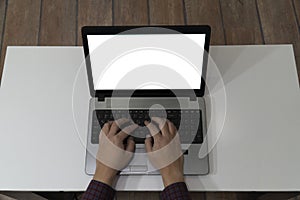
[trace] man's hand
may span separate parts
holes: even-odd
[[[145,139],[145,147],[152,165],[158,169],[159,169],[162,176],[163,182],[165,187],[174,183],[179,182],[184,182],[183,171],[183,157],[179,137],[176,128],[173,123],[168,120],[155,117],[151,119],[158,125],[159,129],[157,127],[154,123],[150,123],[146,121],[145,124],[149,130],[153,138],[153,140],[150,136]]]
[[[135,143],[132,137],[127,136],[139,126],[135,125],[130,125],[120,131],[120,126],[124,125],[124,124],[128,123],[128,119],[121,119],[116,121],[106,123],[103,127],[99,135],[99,147],[97,155],[96,168],[95,174],[93,179],[104,183],[112,186],[113,182],[118,171],[122,169],[127,166],[131,159],[133,155],[135,148]],[[124,144],[124,141],[127,137],[127,144]]]

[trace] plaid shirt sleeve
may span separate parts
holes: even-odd
[[[113,200],[113,199],[115,195],[115,190],[111,187],[108,185],[101,182],[95,181],[97,180],[92,180],[89,185],[86,191],[83,195],[81,199],[82,200]]]
[[[175,183],[168,186],[162,191],[161,195],[161,199],[164,200],[191,200],[191,198],[186,185],[184,182],[177,182],[179,183]]]

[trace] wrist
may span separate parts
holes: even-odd
[[[100,182],[104,183],[112,187],[116,174],[113,172],[108,171],[104,169],[96,169],[93,179]]]
[[[184,178],[183,173],[179,171],[174,171],[170,172],[162,171],[161,173],[164,186],[165,187],[166,187],[174,183],[180,182],[184,182],[185,181]]]

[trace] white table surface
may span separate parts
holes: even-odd
[[[88,105],[89,95],[85,71],[80,69],[76,87],[74,103],[77,107],[74,116],[72,110],[72,94],[74,80],[83,59],[83,52],[81,47],[8,47],[0,90],[0,190],[29,190],[68,191],[85,190],[92,177],[85,175],[84,168],[85,150],[84,146],[87,126]],[[272,46],[219,46],[211,47],[211,54],[223,75],[227,96],[227,115],[222,134],[210,157],[213,163],[211,173],[206,176],[196,176],[186,177],[190,191],[300,191],[300,97],[298,80],[292,47],[291,45],[276,45]],[[117,190],[161,190],[163,187],[160,176],[126,176],[120,178],[116,186]],[[74,123],[73,116],[79,121],[77,126],[78,134]]]

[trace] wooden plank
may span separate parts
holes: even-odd
[[[276,1],[268,0],[257,0],[259,12],[260,14],[262,25],[264,36],[266,43],[271,44],[278,43],[276,44],[283,43],[293,43],[298,49],[299,37],[299,33],[297,25],[296,19],[291,1],[281,0]]]
[[[148,8],[147,0],[114,0],[114,25],[148,25],[149,23]]]
[[[40,10],[41,0],[10,0],[8,2],[6,16],[2,47],[1,55],[0,68],[0,78],[3,71],[3,67],[6,50],[7,45],[38,45],[38,38],[40,15]]]
[[[299,34],[300,32],[300,0],[294,0],[293,4],[294,2],[294,6],[295,12],[297,18],[298,28]],[[300,85],[300,53],[297,52],[296,57],[296,62],[298,74],[299,83]],[[298,197],[299,199],[300,197],[300,196]]]
[[[295,12],[296,15],[299,29],[300,32],[300,0],[293,0],[295,10],[296,14]]]
[[[296,61],[296,63],[298,75],[299,85],[300,83],[300,55],[299,55],[295,57]]]
[[[118,200],[130,200],[134,199],[134,193],[136,192],[117,192],[116,195],[115,199]]]
[[[0,0],[0,52],[1,54],[1,49],[2,39],[4,26],[6,11],[6,1],[4,0]]]
[[[137,200],[155,200],[160,199],[160,192],[134,192],[134,198],[132,199]]]
[[[271,192],[273,193],[268,193],[263,195],[256,199],[261,200],[277,200],[290,199],[295,198],[295,200],[296,200],[296,199],[299,194],[300,193],[294,192]]]
[[[225,1],[221,1],[221,6],[224,26],[226,39],[226,43],[232,45],[239,44],[237,45],[250,44],[263,44],[263,39],[261,30],[259,20],[257,13],[256,2],[255,0],[238,0],[240,1],[232,0],[227,0]]]
[[[111,26],[112,24],[112,1],[110,0],[100,0],[102,1],[96,0],[78,0],[78,16],[77,41],[77,45],[82,45],[82,41],[81,28],[84,26]]]
[[[223,29],[222,19],[220,7],[219,0],[185,0],[185,8],[186,12],[187,24],[192,25],[210,25],[212,30],[211,40],[211,44],[216,45],[221,45],[225,44],[224,30]]]
[[[291,0],[276,0],[278,1],[270,0],[257,0],[258,7],[261,19],[265,42],[268,44],[284,44],[289,43],[293,44],[296,58],[300,58],[300,36],[296,18]],[[299,73],[300,69],[300,64],[298,59],[297,67]],[[298,72],[298,76],[300,75]]]
[[[232,192],[207,192],[206,195],[206,200],[217,200],[215,199],[220,200],[237,200],[237,198],[236,193]]]
[[[49,1],[45,0],[42,2],[41,19],[41,23],[39,41],[39,45],[58,45],[56,46],[65,45],[75,45],[76,41],[76,1],[72,0],[63,0],[65,1],[57,0],[53,0]]]
[[[182,0],[163,0],[165,1],[157,0],[149,0],[149,4],[150,22],[151,25],[181,25],[185,24],[184,17],[184,5]]]
[[[206,193],[204,192],[190,192],[191,199],[204,200],[206,200]]]
[[[300,0],[295,0],[293,1],[294,5],[295,13],[297,18],[298,28],[299,33],[300,31]],[[300,84],[300,56],[298,52],[297,53],[296,58],[296,62],[298,74],[298,79]],[[300,196],[299,197],[300,199]]]

